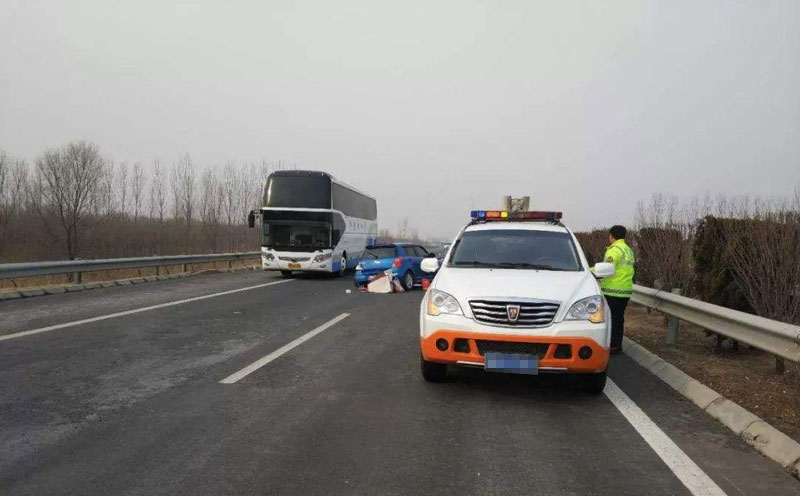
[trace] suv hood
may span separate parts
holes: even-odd
[[[598,284],[591,273],[587,271],[556,271],[509,269],[463,268],[448,267],[439,272],[432,287],[455,296],[464,309],[468,298],[493,297],[530,298],[559,301],[562,305],[569,304],[578,299],[600,293]]]

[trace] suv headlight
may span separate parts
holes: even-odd
[[[427,313],[432,316],[436,316],[443,314],[464,315],[457,300],[449,294],[442,291],[431,289],[427,302]]]
[[[582,299],[573,304],[566,316],[566,320],[587,320],[593,323],[600,323],[604,322],[604,304],[603,297],[599,295],[595,295],[587,298]]]
[[[273,254],[269,253],[265,253],[264,256],[265,259],[269,261],[275,260],[275,258]]]
[[[318,262],[322,262],[331,258],[332,257],[332,253],[324,253],[318,255],[314,257],[313,262],[317,263]]]
[[[363,269],[362,265],[359,263],[355,268],[356,271],[362,271]]]

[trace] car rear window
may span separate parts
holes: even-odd
[[[386,247],[375,247],[365,250],[363,257],[365,259],[396,258],[396,248],[392,246],[388,246]]]

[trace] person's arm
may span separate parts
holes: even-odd
[[[623,256],[623,252],[618,246],[613,246],[606,250],[604,257],[604,261],[608,263],[613,263],[617,269],[621,260]]]

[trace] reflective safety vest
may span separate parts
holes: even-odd
[[[631,298],[635,263],[634,254],[630,247],[622,239],[616,241],[607,248],[604,257],[604,262],[613,263],[615,267],[615,275],[610,277],[604,278],[600,281],[601,289],[604,295],[615,297]]]

